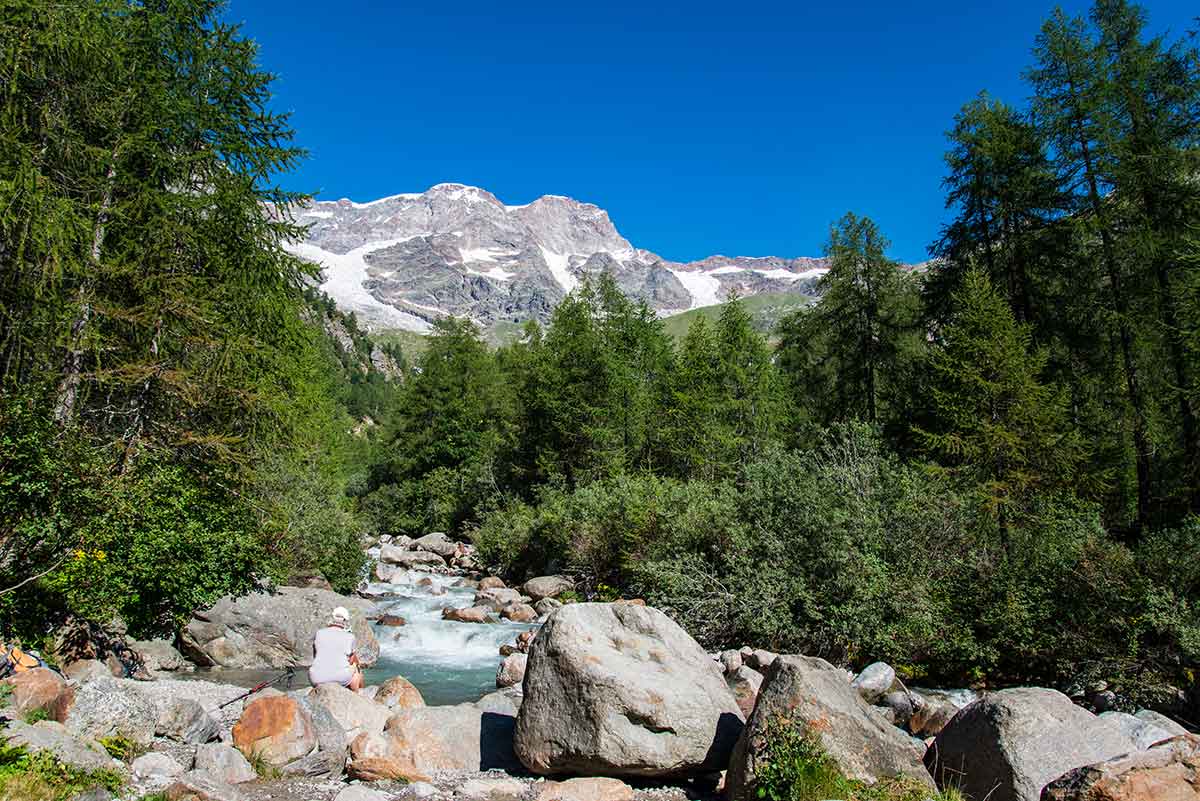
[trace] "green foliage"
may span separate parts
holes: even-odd
[[[755,784],[752,790],[754,797],[766,801],[822,801],[835,798],[847,801],[964,801],[957,791],[951,790],[935,793],[926,785],[914,780],[885,778],[871,785],[844,777],[822,747],[819,738],[813,733],[782,718],[770,720],[763,735],[762,752],[756,764]]]
[[[1047,359],[1046,352],[1031,349],[1031,328],[1017,323],[1010,308],[981,271],[971,271],[954,297],[950,320],[929,352],[928,423],[917,431],[918,443],[951,471],[975,488],[987,512],[997,520],[1003,534],[1012,516],[1019,513],[1028,495],[1073,486],[1087,454],[1077,433],[1068,427],[1065,394],[1039,380]]]
[[[99,743],[113,758],[125,763],[130,763],[144,752],[145,748],[123,734],[117,734],[97,739]]]
[[[905,366],[920,343],[915,330],[916,288],[884,253],[889,244],[871,220],[848,213],[832,228],[827,249],[831,267],[818,283],[823,295],[815,305],[787,317],[779,324],[779,361],[802,420],[819,426],[852,419],[885,424],[898,419],[904,408]]]
[[[259,778],[266,781],[272,781],[277,780],[283,776],[282,772],[279,767],[270,762],[259,750],[253,749],[250,753],[246,755],[247,760]]]
[[[118,772],[109,770],[84,771],[65,765],[57,760],[48,752],[44,751],[31,754],[23,747],[16,747],[0,744],[0,801],[68,801],[83,792],[99,787],[113,793],[119,792],[124,781]]]

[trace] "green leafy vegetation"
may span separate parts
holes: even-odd
[[[951,788],[938,793],[916,780],[898,778],[881,780],[872,785],[845,778],[823,748],[815,735],[782,719],[769,721],[764,738],[764,750],[757,761],[753,797],[767,801],[824,801],[837,798],[847,801],[963,801],[961,794]]]
[[[99,743],[113,758],[125,763],[130,763],[144,752],[145,748],[125,735],[117,734],[97,739]]]
[[[48,752],[29,753],[24,747],[17,747],[0,744],[0,801],[68,801],[79,794],[98,787],[115,794],[122,788],[122,777],[115,771],[104,770],[87,772],[67,766],[57,760]]]
[[[302,234],[286,210],[304,198],[269,183],[301,159],[286,117],[268,111],[272,76],[257,66],[256,46],[226,22],[218,2],[154,5],[13,0],[0,17],[0,39],[11,45],[0,68],[0,151],[0,272],[0,513],[0,636],[37,644],[68,614],[104,622],[119,614],[135,636],[170,634],[194,609],[251,588],[255,580],[317,574],[346,591],[359,579],[363,525],[345,489],[363,477],[378,420],[388,415],[405,368],[404,355],[393,345],[372,343],[349,317],[307,288],[312,267],[288,254],[282,244]]]

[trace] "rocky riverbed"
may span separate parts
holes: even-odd
[[[188,663],[168,643],[113,643],[94,636],[60,676],[38,669],[9,680],[0,738],[88,770],[114,768],[126,778],[125,799],[163,791],[168,798],[207,801],[379,801],[410,799],[541,801],[751,798],[769,728],[781,719],[810,731],[845,776],[866,781],[899,776],[919,784],[957,787],[977,801],[1197,799],[1200,739],[1153,710],[1095,715],[1052,689],[1020,687],[980,696],[968,691],[919,691],[906,687],[886,663],[873,664],[855,675],[819,659],[748,648],[708,654],[666,615],[637,601],[561,604],[573,588],[568,578],[547,575],[514,587],[480,572],[469,546],[434,535],[379,543],[368,552],[376,560],[356,599],[339,596],[320,586],[285,587],[220,602],[198,613],[181,634],[182,652],[203,668],[183,680]],[[359,695],[337,686],[307,687],[303,668],[311,659],[312,635],[335,605],[347,605],[370,686]],[[242,686],[296,665],[296,685],[268,687],[246,698]],[[113,676],[125,667],[117,653],[137,645],[147,658],[135,667],[140,680]],[[102,744],[126,743],[125,762],[115,760]]]

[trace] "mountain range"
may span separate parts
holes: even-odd
[[[619,234],[606,211],[595,205],[556,195],[545,195],[525,205],[506,205],[485,189],[445,182],[420,193],[401,194],[361,203],[348,200],[316,201],[294,211],[298,222],[309,225],[306,240],[290,244],[290,251],[321,266],[321,289],[370,329],[402,329],[424,334],[438,317],[449,315],[470,317],[486,330],[534,319],[545,322],[556,304],[587,277],[609,271],[627,296],[646,301],[662,317],[721,303],[731,290],[743,296],[775,293],[815,296],[817,279],[828,270],[825,258],[731,257],[717,255],[689,263],[673,262],[635,246]]]

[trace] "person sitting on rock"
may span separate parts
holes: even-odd
[[[356,640],[350,629],[350,612],[344,607],[339,606],[332,611],[330,624],[316,632],[314,639],[314,660],[309,670],[310,683],[314,686],[325,683],[338,683],[356,692],[363,687],[364,681],[356,653]]]

